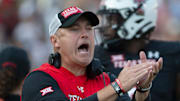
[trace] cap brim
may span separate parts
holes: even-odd
[[[86,17],[90,22],[92,26],[95,26],[99,24],[99,19],[98,18],[94,13],[87,11],[88,12],[79,13],[75,15],[72,15],[72,17],[68,18],[67,21],[65,21],[61,27],[61,28],[70,27],[71,26],[82,16]]]

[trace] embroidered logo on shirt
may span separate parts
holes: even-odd
[[[54,92],[54,89],[53,91],[52,86],[50,86],[45,88],[41,90],[40,91],[42,96],[46,95],[46,94]]]
[[[82,93],[84,93],[84,87],[81,87],[77,86],[78,90]]]

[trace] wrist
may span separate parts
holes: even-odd
[[[124,94],[125,92],[124,91],[121,85],[120,85],[118,80],[115,80],[115,81],[111,83],[111,85],[115,91],[118,95],[119,96],[125,95]]]
[[[142,93],[146,92],[150,90],[152,86],[152,83],[150,83],[149,87],[144,88],[144,87],[137,86],[136,89],[137,87],[137,91]]]
[[[115,79],[115,80],[120,88],[121,88],[122,92],[125,93],[125,91],[122,86],[122,85],[119,79]]]
[[[150,91],[145,92],[143,93],[136,91],[134,96],[136,100],[137,101],[150,101],[152,100],[147,100],[145,99],[149,99],[149,93]]]

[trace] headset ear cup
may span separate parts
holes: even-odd
[[[61,58],[60,54],[56,52],[55,54],[50,54],[49,56],[48,63],[51,65],[55,66],[56,68],[60,68],[61,64]]]
[[[61,57],[59,53],[58,52],[54,54],[55,58],[54,62],[54,66],[57,68],[60,68],[61,64]]]
[[[54,59],[54,54],[50,54],[48,59],[48,63],[51,65],[54,65],[54,61],[55,57]]]

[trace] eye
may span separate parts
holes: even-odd
[[[73,26],[69,29],[72,31],[78,31],[79,29],[79,27],[77,26]]]
[[[90,26],[90,25],[86,27],[86,30],[92,30],[93,29],[92,26]]]

